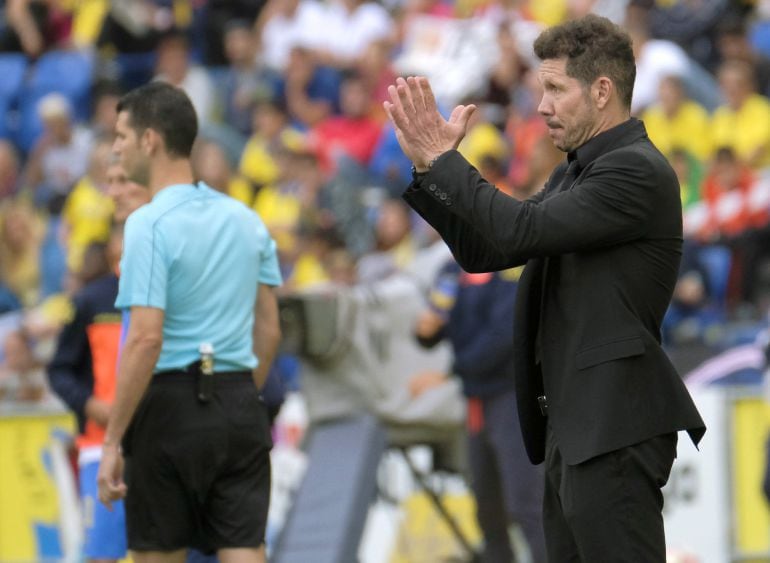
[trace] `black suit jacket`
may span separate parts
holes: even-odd
[[[541,413],[536,397],[547,396],[548,418],[565,461],[571,464],[666,433],[687,429],[696,446],[706,429],[682,381],[660,345],[660,327],[676,282],[682,243],[682,216],[678,182],[671,167],[649,140],[642,122],[632,119],[597,136],[568,156],[577,162],[580,176],[562,186],[568,162],[558,166],[542,191],[523,203],[507,196],[483,180],[456,150],[440,156],[428,174],[414,181],[403,195],[407,202],[438,230],[463,268],[470,272],[499,270],[527,263],[519,287],[514,326],[514,343],[519,414],[526,447],[533,464],[544,460],[546,419]]]

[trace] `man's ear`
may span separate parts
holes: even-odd
[[[157,132],[150,128],[146,128],[143,132],[140,141],[140,147],[145,155],[150,156],[156,152],[159,146],[160,138]]]
[[[601,76],[594,81],[591,90],[592,98],[598,109],[604,109],[607,105],[615,92],[614,84],[611,79],[605,76]]]

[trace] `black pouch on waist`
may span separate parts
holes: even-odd
[[[196,392],[198,400],[203,403],[206,403],[210,401],[213,395],[214,387],[214,375],[213,371],[205,370],[202,369],[202,362],[199,360],[189,365],[187,371],[196,378]]]

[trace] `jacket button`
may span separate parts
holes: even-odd
[[[435,192],[437,188],[436,184],[430,184],[428,188],[430,192]]]
[[[443,192],[439,194],[439,199],[443,201],[447,199],[447,194],[444,192]]]
[[[452,202],[452,199],[449,197],[448,197],[445,202],[447,206],[451,206]]]

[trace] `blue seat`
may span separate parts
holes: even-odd
[[[30,150],[42,131],[42,124],[37,114],[37,106],[41,98],[55,91],[67,97],[73,106],[75,120],[84,121],[88,119],[90,112],[90,95],[94,65],[93,56],[77,51],[51,51],[41,56],[35,64],[22,90],[20,101],[20,118],[17,142],[21,149],[26,152]]]
[[[18,98],[28,66],[28,61],[25,55],[12,53],[2,53],[0,56],[0,78],[0,99],[7,100],[15,102]]]
[[[89,103],[94,67],[94,59],[92,55],[77,51],[53,51],[43,54],[35,65],[27,86],[30,93],[41,96],[55,91],[61,93],[68,97],[73,104],[77,118],[83,120],[87,119],[90,113]]]
[[[18,106],[19,97],[28,67],[28,60],[24,54],[4,53],[0,55],[0,103],[0,138],[12,138],[15,132],[16,123],[12,118]]]

